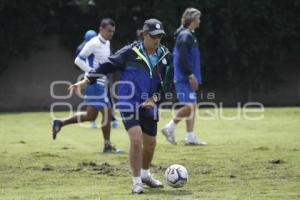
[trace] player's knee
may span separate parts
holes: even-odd
[[[97,117],[97,114],[91,113],[87,113],[86,116],[87,121],[95,121]]]
[[[156,145],[156,140],[154,140],[156,139],[152,140],[146,143],[145,147],[143,148],[146,148],[150,150],[151,150],[155,149]]]
[[[131,138],[131,145],[135,148],[141,148],[142,144],[142,137],[139,135],[137,134]]]

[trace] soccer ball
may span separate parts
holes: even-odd
[[[168,185],[172,187],[177,188],[183,187],[186,183],[188,178],[188,174],[186,169],[184,166],[177,164],[173,164],[166,169],[165,174],[165,179]]]

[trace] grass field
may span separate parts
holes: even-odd
[[[6,200],[65,199],[82,199],[86,200],[99,199],[103,200],[152,199],[168,200],[191,199],[200,199],[204,200],[221,199],[277,200],[300,199],[300,108],[270,108],[265,110],[263,120],[256,121],[244,120],[197,120],[196,125],[196,130],[209,145],[204,147],[185,146],[183,142],[184,132],[184,122],[177,127],[177,138],[180,143],[176,146],[169,145],[160,133],[158,137],[158,144],[152,170],[157,178],[163,181],[163,174],[166,167],[171,164],[177,163],[186,166],[189,174],[189,179],[187,185],[180,189],[174,189],[167,186],[162,189],[150,189],[146,187],[145,194],[141,195],[131,195],[131,179],[127,157],[127,153],[116,155],[101,153],[103,145],[100,129],[92,129],[75,125],[63,128],[56,141],[52,141],[50,133],[50,114],[46,112],[24,113],[0,113],[0,199]],[[112,131],[112,141],[127,152],[129,143],[127,135],[122,127]],[[170,119],[170,113],[164,113],[158,127],[160,127]],[[233,109],[225,109],[225,115],[230,116],[237,111]],[[200,113],[205,116],[207,110],[201,108]],[[67,113],[59,113],[60,117]]]

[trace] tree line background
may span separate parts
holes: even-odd
[[[277,69],[285,63],[298,60],[300,49],[300,0],[192,0],[188,1],[176,0],[151,0],[147,1],[129,0],[123,1],[111,0],[107,1],[101,0],[49,0],[45,1],[31,0],[0,0],[0,74],[9,67],[9,60],[18,57],[25,57],[34,56],[34,51],[42,50],[41,41],[45,36],[58,35],[62,45],[69,49],[72,55],[77,45],[82,41],[84,32],[89,29],[97,30],[101,17],[111,17],[116,21],[117,27],[112,43],[115,50],[136,39],[136,30],[141,27],[145,19],[153,17],[160,19],[164,24],[167,33],[162,42],[172,50],[174,42],[173,32],[178,28],[182,12],[188,7],[196,7],[202,11],[201,28],[196,32],[201,50],[202,69],[205,87],[227,89],[235,87],[248,94],[254,91],[271,91],[281,83],[280,75]]]

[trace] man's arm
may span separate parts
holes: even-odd
[[[184,74],[188,79],[191,86],[194,90],[197,90],[198,88],[198,82],[191,69],[193,68],[188,64],[188,56],[191,52],[191,51],[193,44],[193,38],[191,35],[187,34],[183,36],[183,37],[179,39],[178,44],[180,55],[180,65]]]
[[[122,67],[118,67],[118,65],[114,65],[112,62],[108,61],[100,65],[98,69],[97,67],[97,70],[92,70],[86,75],[84,79],[74,84],[69,87],[70,93],[72,93],[77,90],[79,90],[84,87],[88,84],[93,84],[101,75],[115,72],[123,69]]]
[[[193,40],[190,35],[184,35],[177,41],[178,45],[180,58],[179,57],[179,62],[183,72],[186,77],[188,77],[192,75],[191,65],[190,67],[189,65],[188,58],[189,60],[188,56],[191,52],[192,45],[193,41],[191,40]]]
[[[74,62],[79,68],[85,72],[89,72],[94,68],[92,68],[89,66],[88,65],[84,58],[82,58],[79,56],[77,56]]]
[[[113,63],[109,61],[99,65],[99,67],[95,70],[90,71],[85,77],[89,82],[91,84],[92,84],[102,75],[106,75],[110,73],[113,73],[118,71],[122,71],[125,67],[126,66],[120,66],[116,65]]]
[[[131,47],[129,46],[125,46],[114,54],[109,57],[107,62],[104,63],[99,65],[99,67],[95,70],[90,71],[88,75],[86,77],[90,83],[91,84],[95,82],[97,78],[104,74],[105,75],[111,73],[113,73],[119,71],[123,71],[125,68],[126,61],[128,58],[128,54],[131,49]]]
[[[85,72],[90,72],[93,68],[88,65],[88,61],[87,63],[86,60],[93,52],[95,48],[97,48],[91,41],[87,42],[75,59],[74,63],[82,70]]]

